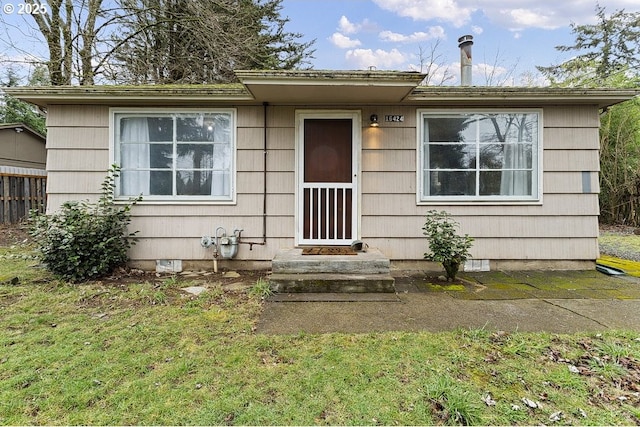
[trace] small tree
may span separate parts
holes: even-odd
[[[447,279],[451,281],[455,279],[461,264],[465,262],[470,257],[469,250],[472,245],[473,239],[466,234],[463,236],[456,235],[456,228],[460,225],[445,211],[430,210],[427,214],[426,222],[422,229],[424,230],[424,235],[428,236],[430,252],[424,254],[425,259],[432,261],[440,262],[443,266],[446,272]]]
[[[61,278],[73,282],[79,282],[94,278],[105,276],[128,261],[127,251],[135,242],[135,233],[127,232],[127,226],[130,222],[130,208],[142,198],[131,199],[126,205],[114,205],[115,179],[118,175],[119,169],[115,164],[109,171],[102,185],[102,195],[97,203],[71,201],[64,203],[59,213],[47,215],[34,212],[30,232],[36,243],[41,259],[50,271]]]

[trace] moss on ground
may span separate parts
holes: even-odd
[[[633,261],[640,261],[640,235],[606,231],[608,232],[601,232],[598,240],[601,253],[602,254]]]
[[[624,271],[628,275],[636,277],[640,277],[640,262],[616,257],[608,255],[603,255],[598,259],[598,263],[602,265],[615,268]]]

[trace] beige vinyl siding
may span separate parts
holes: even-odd
[[[45,149],[45,141],[27,130],[17,131],[16,127],[8,127],[0,130],[0,166],[7,166],[32,169],[45,169],[46,156]]]
[[[48,212],[56,211],[65,202],[71,200],[96,200],[99,196],[100,186],[109,167],[109,108],[105,106],[71,105],[49,105],[47,116],[47,164],[48,176],[47,189],[48,199],[47,208]]]
[[[537,261],[572,261],[579,260],[592,261],[593,254],[598,251],[597,239],[592,238],[493,238],[491,239],[476,239],[471,250],[472,255],[477,259],[488,259],[492,261],[518,261],[522,260]],[[423,239],[404,239],[402,245],[394,244],[395,238],[367,238],[366,242],[372,247],[384,248],[384,254],[394,261],[409,260],[420,260],[428,249],[427,241]],[[567,253],[571,254],[571,257],[567,257]]]
[[[237,152],[237,199],[235,205],[199,205],[195,203],[188,205],[150,204],[137,206],[132,226],[139,226],[141,240],[132,250],[132,257],[138,260],[151,260],[169,258],[176,258],[188,260],[206,260],[212,258],[212,250],[200,247],[201,235],[214,235],[216,227],[223,226],[229,234],[236,228],[243,229],[242,236],[244,241],[261,242],[263,229],[263,186],[264,148],[263,107],[238,107]],[[294,176],[295,155],[293,118],[287,120],[287,112],[294,113],[291,108],[268,107],[267,156],[267,231],[268,240],[266,246],[256,245],[250,251],[248,245],[240,245],[237,259],[250,260],[271,260],[280,248],[293,246],[295,181]]]
[[[473,237],[478,239],[503,238],[551,238],[555,237],[570,238],[584,232],[584,237],[597,237],[597,230],[585,234],[584,230],[590,228],[592,224],[590,216],[577,216],[573,217],[561,216],[538,216],[534,217],[518,216],[503,217],[498,221],[492,216],[456,216],[462,231],[474,230]],[[424,216],[405,216],[401,222],[394,216],[386,217],[363,217],[363,227],[371,229],[370,237],[375,238],[393,237],[398,238],[410,238],[416,235],[415,230],[420,230],[424,223]],[[387,224],[387,228],[383,229],[374,226],[381,221]]]
[[[506,216],[520,216],[531,217],[541,215],[545,216],[576,215],[598,215],[598,204],[597,197],[590,197],[593,195],[573,194],[564,193],[562,194],[545,194],[543,205],[511,205],[489,204],[431,205],[416,205],[415,194],[363,194],[362,211],[367,214],[362,216],[396,216],[400,217],[411,216],[423,216],[428,211],[433,209],[440,210],[445,210],[455,216],[469,215],[474,217],[491,216],[497,219]]]
[[[109,124],[109,107],[100,105],[49,105],[47,115],[47,124],[48,128],[67,127],[94,128],[108,128]]]
[[[359,178],[361,238],[372,247],[377,247],[393,260],[421,260],[428,246],[421,229],[427,211],[431,209],[446,210],[456,216],[462,227],[461,231],[475,238],[472,254],[477,258],[495,260],[593,260],[597,256],[598,174],[598,116],[596,108],[591,106],[551,107],[543,109],[543,203],[475,203],[444,205],[418,205],[416,201],[416,150],[417,144],[416,109],[422,106],[351,106],[345,109],[362,110],[363,123]],[[262,241],[264,111],[262,106],[237,106],[237,147],[236,204],[196,203],[141,203],[134,208],[131,229],[138,230],[139,241],[131,250],[132,259],[139,262],[154,262],[159,259],[210,260],[213,252],[200,246],[200,236],[214,234],[216,227],[223,226],[230,234],[235,227],[243,229],[243,241]],[[48,126],[49,209],[54,211],[64,201],[97,198],[109,163],[109,108],[101,106],[71,106],[55,105],[49,107]],[[237,260],[270,260],[280,249],[294,246],[296,177],[295,140],[295,106],[268,106],[267,111],[267,246],[240,245]],[[384,115],[405,115],[403,123],[384,123]],[[378,114],[381,126],[377,129],[368,127],[368,116]]]
[[[47,148],[51,150],[78,149],[82,149],[86,150],[93,149],[109,149],[109,131],[108,126],[102,127],[73,127],[67,126],[53,127],[49,124]]]
[[[131,252],[132,259],[138,261],[153,261],[160,259],[206,260],[212,258],[212,250],[200,247],[201,235],[214,235],[216,227],[223,226],[230,234],[235,227],[244,229],[242,240],[260,242],[262,238],[264,110],[262,106],[238,107],[237,122],[237,202],[233,205],[187,203],[181,204],[141,203],[134,208],[131,230],[139,230],[139,240]],[[56,210],[67,200],[98,199],[101,184],[109,167],[109,108],[102,106],[75,106],[57,105],[50,107],[48,116],[49,136],[48,152],[49,172],[48,194],[50,211]],[[269,195],[267,199],[267,231],[269,239],[267,246],[254,246],[250,252],[248,245],[241,245],[238,257],[244,259],[269,260],[282,247],[293,246],[294,215],[294,143],[293,108],[269,108],[268,150],[267,161],[268,168],[267,185]]]
[[[363,131],[362,196],[362,239],[372,246],[380,247],[385,254],[396,260],[422,259],[428,244],[421,231],[426,213],[431,209],[445,210],[454,215],[461,225],[461,232],[476,238],[471,253],[479,259],[505,260],[593,260],[598,256],[597,238],[599,147],[597,108],[591,106],[543,108],[543,190],[542,203],[480,203],[416,205],[416,148],[417,140],[415,119],[415,108],[404,108],[393,114],[405,114],[405,123],[381,123],[381,128]]]

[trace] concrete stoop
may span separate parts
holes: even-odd
[[[390,261],[379,250],[370,248],[365,252],[359,252],[355,255],[302,255],[302,249],[298,248],[280,250],[272,261],[272,273],[269,279],[272,291],[280,293],[362,293],[395,292],[394,279],[390,274]]]

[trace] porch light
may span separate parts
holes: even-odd
[[[379,127],[378,117],[377,114],[372,114],[370,117],[370,127]]]

